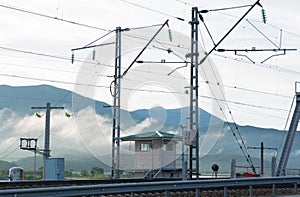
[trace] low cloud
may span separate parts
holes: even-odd
[[[145,119],[140,123],[132,126],[124,131],[122,132],[125,133],[127,135],[131,135],[139,133],[144,130],[148,130],[154,126],[157,122],[155,119],[151,118],[147,118]]]
[[[110,118],[102,116],[96,113],[94,108],[90,107],[87,107],[74,113],[73,111],[67,112],[72,115],[69,117],[65,116],[65,111],[61,110],[51,110],[50,131],[50,143],[51,155],[55,157],[62,150],[74,150],[84,152],[92,155],[108,165],[111,165],[112,141],[112,123]],[[44,149],[45,115],[45,111],[38,111],[38,113],[43,116],[40,118],[36,116],[34,112],[32,114],[23,116],[17,114],[9,109],[2,109],[0,112],[0,135],[2,139],[0,142],[0,149],[3,150],[0,154],[0,159],[10,161],[16,160],[21,157],[30,156],[34,155],[29,151],[20,150],[19,146],[21,137],[38,138],[38,148]],[[121,129],[121,136],[130,135],[149,131],[160,130],[161,124],[154,117],[149,117],[138,123],[133,124],[125,130]],[[134,149],[133,144],[121,142],[121,158],[128,159],[128,154],[133,153]],[[131,164],[124,164],[124,168],[132,167]]]

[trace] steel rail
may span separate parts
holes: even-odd
[[[276,188],[276,185],[289,185],[293,184],[297,189],[300,182],[300,176],[296,176],[294,177],[277,177],[255,178],[243,178],[211,180],[197,180],[175,181],[153,182],[132,183],[112,184],[106,184],[79,186],[57,187],[21,189],[0,190],[0,196],[8,196],[6,197],[15,196],[22,197],[47,196],[73,196],[96,195],[119,194],[123,194],[128,193],[132,194],[137,193],[154,192],[177,191],[185,191],[198,189],[202,190],[216,188],[223,188],[224,192],[231,188],[239,189],[240,188],[251,187],[272,186],[272,188]]]

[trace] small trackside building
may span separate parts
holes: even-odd
[[[126,136],[121,138],[121,141],[126,142],[124,141],[134,142],[135,157],[135,164],[134,169],[130,169],[135,172],[135,177],[152,178],[181,178],[181,167],[176,169],[176,162],[178,159],[176,153],[176,144],[181,141],[181,137],[171,133],[158,131],[149,132],[133,135]]]

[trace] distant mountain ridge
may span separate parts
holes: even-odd
[[[47,85],[16,87],[4,85],[0,85],[0,109],[7,108],[22,116],[30,114],[33,114],[32,106],[45,106],[46,102],[51,102],[51,105],[63,106],[69,109],[72,109],[72,92],[67,90],[62,89]],[[280,148],[279,145],[282,144],[283,132],[273,129],[260,128],[249,126],[239,126],[239,129],[248,146],[259,146],[260,142],[264,142],[266,147],[271,147]],[[231,158],[230,155],[241,155],[238,145],[234,141],[231,131],[225,126],[222,131],[222,135],[216,144],[210,152],[209,155],[223,155],[222,158]],[[180,122],[180,112],[188,110],[187,108],[185,109],[167,109],[166,112],[167,116],[164,128],[177,128]],[[293,168],[300,168],[300,163],[299,157],[300,155],[300,144],[295,142],[300,141],[299,131],[297,132],[295,141],[289,162],[289,166]],[[211,116],[208,112],[200,109],[201,118],[200,119],[200,136],[205,135]],[[95,109],[97,113],[106,117],[111,117],[112,109],[102,106],[108,106],[108,104],[100,101],[90,101],[95,102]],[[137,123],[142,122],[145,118],[149,117],[149,111],[146,109],[142,109],[128,112]],[[270,157],[275,155],[275,152],[266,151],[267,156],[265,157],[267,161],[271,161]],[[69,155],[68,160],[72,160],[76,163],[79,163],[78,160],[73,159],[77,155]],[[251,150],[251,154],[258,158],[260,153]],[[101,165],[94,160],[91,165],[86,165],[88,167],[94,165]],[[216,158],[216,162],[218,161],[217,157],[211,156],[211,159]],[[88,159],[88,161],[92,160],[94,159]],[[22,163],[17,162],[17,164],[21,164]],[[77,95],[77,96],[81,97],[83,96]],[[77,166],[76,169],[80,169]],[[80,165],[85,165],[84,163]]]
[[[72,109],[73,96],[80,99],[86,100],[91,103],[94,103],[97,114],[109,117],[113,116],[112,115],[112,109],[109,104],[99,101],[90,99],[77,94],[70,91],[47,85],[29,86],[16,86],[0,85],[0,109],[7,108],[22,115],[28,114],[32,114],[34,112],[30,107],[37,106],[45,106],[47,102],[51,102],[51,106],[63,106],[68,109]],[[178,127],[181,119],[180,114],[183,113],[189,114],[189,109],[190,108],[186,107],[181,109],[167,109],[166,112],[167,113],[166,120],[166,127],[175,125]],[[129,113],[132,118],[138,123],[149,117],[149,110],[145,109],[141,109],[133,111],[128,112],[122,109],[125,113]],[[212,116],[207,112],[205,110],[199,109],[200,116],[199,119],[200,126],[204,128],[207,127]]]

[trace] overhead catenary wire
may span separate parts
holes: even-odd
[[[0,7],[25,13],[29,14],[43,17],[59,21],[64,22],[71,24],[77,25],[89,28],[96,29],[108,32],[112,30],[110,30],[105,28],[93,26],[77,22],[60,18],[32,11],[21,8],[19,8],[12,6],[8,5],[0,4]],[[183,21],[188,21],[188,20],[169,14],[153,9],[147,8],[147,7],[124,0],[119,0],[124,2],[135,6],[138,7],[163,15],[173,18]],[[276,26],[269,23],[266,24],[266,25],[282,31],[288,34],[292,35],[296,37],[300,37],[300,35],[296,33],[285,30],[282,29]],[[174,0],[183,3],[192,7],[195,6],[199,6],[197,5],[186,2],[178,0]],[[238,16],[222,12],[218,12],[218,13],[232,17],[238,18]],[[257,20],[251,19],[251,21],[256,21],[262,23],[262,22]],[[210,9],[213,10],[217,10],[215,9]]]
[[[201,10],[198,12],[203,13],[204,13],[216,11],[223,11],[227,10],[238,9],[247,7],[251,7],[253,5],[244,5],[242,6],[227,7],[225,8],[211,9]]]
[[[290,118],[294,104],[295,103],[296,95],[295,95],[292,100],[292,103],[291,103],[287,118],[286,117],[286,121],[283,131],[286,131]],[[284,140],[284,136],[287,135],[287,134],[283,132],[281,138],[279,146],[279,150],[282,149]]]
[[[12,6],[1,4],[0,3],[0,7],[4,8],[21,12],[33,15],[55,20],[72,24],[79,26],[90,28],[103,31],[110,31],[110,30],[103,28],[89,25],[73,21],[55,17],[40,13],[28,10],[21,8],[19,8]]]
[[[237,89],[239,90],[263,94],[290,98],[292,97],[288,96],[281,94],[277,94],[263,91],[248,89],[250,88],[246,88],[235,86],[230,86],[225,84],[215,83],[208,81],[198,81],[201,83],[210,83],[217,86],[221,86],[233,89]],[[1,47],[0,45],[0,49],[2,49],[16,52],[28,54],[33,55],[48,57],[63,60],[70,60],[70,58],[50,54],[40,53],[11,48],[5,47]],[[101,66],[114,67],[111,65],[107,65],[101,64],[94,62],[89,62],[86,60],[81,60],[77,59],[76,61],[84,63],[93,64]],[[136,69],[133,68],[133,70],[142,72],[150,74],[155,74],[165,76],[165,74],[163,73],[155,72],[151,71],[147,71]],[[242,61],[235,58],[233,58],[213,53],[212,55],[218,56],[223,58],[230,59],[236,61]],[[264,66],[265,68],[269,68],[277,67],[279,66],[273,66],[269,64]],[[297,74],[296,71],[293,71],[286,69],[286,72],[294,74]],[[38,67],[40,69],[50,70],[54,70],[55,72],[55,69],[46,68]],[[98,74],[95,76],[102,76],[107,77],[109,76],[105,75]],[[66,72],[73,72],[71,71],[64,71],[59,70],[57,71]],[[74,72],[74,74],[83,74],[85,73],[80,73]],[[243,63],[246,63],[252,65],[247,61]],[[25,67],[29,67],[31,66],[25,65],[24,64]],[[274,70],[278,71],[278,69],[274,68]],[[172,75],[169,77],[178,77],[176,76],[172,76]],[[19,66],[17,65],[15,64],[13,65],[17,66]],[[185,79],[184,77],[181,79]],[[23,65],[18,65],[21,66],[23,66]],[[257,66],[257,64],[254,65]]]
[[[160,14],[165,16],[170,17],[174,19],[176,19],[180,21],[188,21],[184,19],[183,18],[171,15],[167,13],[152,9],[142,5],[135,3],[125,0],[119,0],[128,4],[130,4],[137,7],[150,11]]]
[[[7,158],[7,157],[12,155],[12,154],[18,150],[19,150],[19,146],[16,146],[16,147],[3,156],[0,157],[0,160]],[[13,143],[13,145],[14,145],[14,144]]]
[[[64,81],[49,79],[39,78],[29,77],[17,75],[4,74],[0,73],[0,76],[12,77],[16,78],[20,78],[29,80],[40,81],[44,81],[56,83],[74,85],[91,87],[108,89],[111,88],[107,85],[100,85],[88,84],[72,82]],[[258,105],[246,103],[235,101],[233,101],[222,99],[217,98],[203,95],[200,95],[200,97],[208,99],[213,99],[220,102],[224,102],[233,103],[233,104],[247,106],[252,107],[269,110],[282,111],[289,111],[284,109],[278,108],[270,107]],[[133,90],[141,92],[151,92],[155,93],[174,94],[185,94],[184,92],[168,91],[163,90],[145,89],[138,89],[126,87],[122,87],[123,90]],[[5,96],[0,96],[1,99],[1,97],[3,98]],[[24,99],[30,99],[28,98],[21,98]]]
[[[242,59],[233,58],[228,56],[221,55],[217,53],[212,53],[212,55],[235,61],[246,63],[253,66],[259,66],[263,67],[267,69],[271,69],[276,71],[285,72],[291,74],[295,74],[300,75],[300,73],[297,72],[292,70],[287,69],[277,66],[269,64],[252,64],[247,61],[243,61]],[[62,60],[70,61],[71,58],[67,57],[59,56],[56,55],[37,52],[30,51],[26,50],[23,50],[12,48],[0,46],[0,49],[21,53],[46,57]],[[290,98],[292,97],[288,96],[282,94],[278,94],[262,91],[256,90],[252,90],[248,88],[246,88],[235,86],[229,86],[225,84],[216,84],[212,82],[206,81],[201,81],[199,82],[206,83],[212,83],[212,84],[230,88],[242,90],[252,92],[266,94],[283,97]],[[86,60],[75,59],[78,62],[90,64],[101,66],[112,67],[113,69],[113,65],[108,65],[96,62],[90,62]],[[163,73],[156,72],[150,71],[146,71],[133,68],[133,70],[142,72],[147,73],[161,75],[166,75]],[[53,70],[55,69],[53,69],[40,67],[40,69]],[[98,74],[95,76],[103,76],[108,77],[105,75]],[[164,46],[162,42],[157,42],[159,43]],[[178,57],[183,60],[181,57],[175,54]],[[27,67],[29,66],[27,65],[23,65]],[[73,71],[68,71],[69,73]],[[84,74],[82,73],[77,73],[80,74]],[[185,79],[184,77],[181,79]],[[156,48],[155,46],[152,47]],[[173,77],[172,74],[171,77]]]
[[[232,113],[229,106],[227,102],[225,104],[229,112],[232,121],[235,128],[235,130],[232,127],[229,123],[229,122],[230,121],[226,121],[229,127],[232,132],[234,137],[240,148],[244,156],[251,167],[254,173],[256,173],[253,162],[250,155],[247,151],[247,148],[241,135],[239,128],[236,123]],[[235,28],[247,15],[256,5],[260,5],[259,0],[257,2],[252,5],[251,6],[244,14],[230,29],[219,41],[217,44],[214,44],[214,47],[207,53],[205,55],[200,61],[200,65],[206,61],[207,61],[211,60],[208,57],[219,45]],[[227,120],[227,117],[221,106],[217,100],[216,100],[220,110],[223,114],[224,118]],[[218,79],[214,70],[214,69],[209,62],[209,64],[213,72],[213,74],[215,78],[215,80],[219,80]],[[226,98],[225,97],[223,90],[219,87],[219,89],[222,95],[222,98]],[[212,90],[211,92],[214,98],[216,98],[215,94]],[[236,131],[238,135],[238,138],[236,135],[235,131]],[[205,73],[204,69],[202,69],[204,73],[205,75]],[[201,20],[201,15],[199,15],[199,16]],[[239,140],[240,138],[241,142]]]
[[[256,172],[254,166],[254,164],[249,153],[248,154],[247,149],[244,141],[241,134],[238,126],[236,123],[228,104],[228,102],[225,102],[225,104],[229,112],[232,122],[231,124],[227,117],[224,110],[221,106],[218,99],[215,94],[214,91],[211,91],[212,95],[212,99],[214,99],[219,107],[219,109],[223,115],[226,121],[225,123],[227,124],[231,131],[245,158],[249,165],[252,169],[255,174]],[[220,91],[222,95],[222,98],[226,98],[225,97],[223,90],[219,87]],[[213,68],[212,69],[213,73],[216,80],[217,80],[216,74]],[[205,74],[204,68],[203,71]],[[231,125],[232,123],[233,125],[233,126]],[[233,127],[234,125],[234,129]],[[237,135],[236,133],[237,131]],[[206,60],[207,62],[207,59]]]
[[[276,44],[269,38],[260,30],[252,23],[247,19],[245,20],[258,32],[266,39],[276,47],[276,48],[281,49],[279,48],[281,47]]]
[[[254,65],[252,62],[250,62],[242,58],[231,57],[229,56],[221,55],[216,53],[212,53],[213,56],[216,56],[221,57],[225,59],[229,59],[230,60],[247,64],[252,66],[261,67],[266,69],[273,70],[278,72],[282,72],[295,75],[300,75],[300,72],[293,70],[281,67],[276,65],[265,63],[256,62]]]
[[[0,152],[0,155],[5,154],[8,150],[9,152],[9,148],[10,149],[14,146],[17,141],[18,143],[18,139],[17,139],[11,143],[12,144],[6,147],[8,148],[6,148]]]

